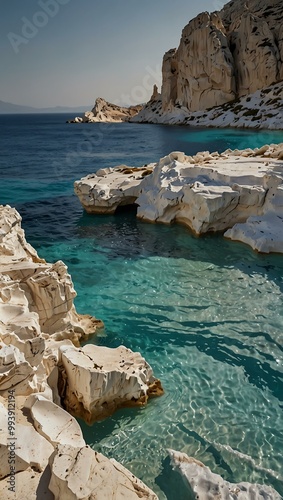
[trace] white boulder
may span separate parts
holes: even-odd
[[[163,393],[159,380],[155,379],[151,368],[139,353],[134,353],[123,346],[113,349],[92,345],[87,345],[80,349],[73,347],[61,347],[62,365],[64,371],[63,376],[66,381],[63,395],[65,407],[73,414],[84,418],[88,422],[103,418],[111,414],[118,408],[124,406],[137,406],[146,404],[148,397],[159,395]]]

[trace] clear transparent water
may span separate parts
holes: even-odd
[[[143,410],[125,410],[117,412],[113,417],[91,427],[82,425],[87,442],[109,457],[115,457],[153,488],[161,498],[166,498],[167,473],[163,471],[168,467],[167,448],[181,450],[199,459],[231,481],[269,482],[282,491],[283,416],[282,412],[283,386],[282,346],[283,334],[282,276],[283,264],[281,257],[259,257],[244,246],[223,241],[221,237],[195,239],[182,227],[164,227],[136,223],[133,216],[120,215],[115,218],[101,218],[98,222],[86,216],[80,229],[80,236],[73,245],[62,243],[54,250],[50,247],[42,251],[52,261],[62,254],[69,263],[78,294],[77,308],[84,312],[92,312],[106,321],[106,337],[95,338],[96,343],[113,347],[123,344],[142,353],[154,368],[155,374],[161,379],[165,389],[164,397],[151,401]]]
[[[208,130],[190,131],[181,127],[131,126],[127,124],[114,129],[89,156],[61,171],[60,178],[54,178],[49,165],[52,158],[62,157],[62,162],[66,167],[66,154],[82,139],[83,129],[67,127],[54,117],[25,125],[25,133],[31,142],[24,140],[22,127],[10,125],[2,157],[0,195],[5,201],[16,205],[21,212],[28,239],[38,250],[40,255],[51,261],[62,259],[68,264],[78,294],[76,305],[80,312],[93,314],[105,321],[105,333],[92,340],[96,343],[113,347],[123,344],[143,354],[163,383],[165,396],[150,401],[147,407],[140,409],[123,409],[104,421],[90,427],[81,423],[86,440],[97,450],[120,461],[155,490],[161,499],[184,500],[186,496],[181,480],[169,467],[167,448],[183,451],[197,458],[230,481],[264,482],[274,486],[283,496],[283,343],[283,307],[282,296],[283,256],[259,256],[244,245],[226,241],[220,236],[195,238],[182,226],[149,225],[137,221],[133,213],[121,213],[114,217],[94,217],[84,214],[72,191],[72,180],[105,165],[110,166],[118,163],[141,164],[154,160],[172,150],[183,150],[189,154],[201,149],[222,150],[228,147],[245,147],[283,141],[283,133]],[[19,146],[13,150],[9,141],[11,137]],[[49,146],[45,153],[42,149],[45,143]]]

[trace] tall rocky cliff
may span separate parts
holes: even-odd
[[[256,91],[273,83],[283,80],[283,0],[232,0],[224,6],[221,11],[210,14],[206,12],[199,15],[191,21],[183,30],[179,48],[170,50],[166,53],[163,59],[162,112],[170,111],[174,106],[183,106],[192,111],[202,110],[232,101],[236,98]]]

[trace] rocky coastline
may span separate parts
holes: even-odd
[[[283,82],[279,82],[256,91],[255,93],[244,96],[219,106],[214,106],[203,111],[189,111],[186,107],[179,105],[171,106],[169,110],[163,112],[161,94],[151,98],[149,102],[145,105],[139,113],[129,120],[133,123],[145,123],[171,125],[186,125],[190,127],[240,128],[279,130],[283,130]]]
[[[144,406],[149,398],[162,395],[163,391],[160,381],[153,376],[152,369],[139,353],[135,353],[123,346],[114,349],[88,344],[81,348],[79,343],[103,327],[103,323],[91,316],[77,314],[73,302],[75,294],[71,278],[63,262],[49,264],[39,257],[35,249],[28,244],[21,226],[21,218],[16,210],[8,206],[0,206],[1,223],[0,240],[0,308],[1,312],[0,353],[0,445],[1,449],[0,470],[0,495],[7,500],[22,499],[72,500],[101,499],[158,500],[156,494],[113,458],[109,459],[87,446],[79,425],[73,416],[79,416],[89,423],[105,418],[122,406]],[[279,500],[280,495],[270,486],[247,483],[231,484],[212,472],[206,466],[195,459],[179,452],[168,450],[172,468],[181,473],[190,496],[206,500],[213,490],[219,499],[226,499],[228,494],[234,498]],[[185,159],[181,153],[173,153],[159,162],[159,167],[177,167],[177,163]],[[155,174],[155,168],[147,166],[138,174],[146,181]],[[137,177],[139,168],[121,174],[121,168],[119,174],[125,177],[125,187],[129,176]]]
[[[110,349],[90,344],[80,347],[80,342],[95,334],[104,324],[92,316],[77,314],[72,300],[76,296],[71,278],[64,263],[60,261],[53,264],[46,263],[26,241],[19,213],[9,206],[0,205],[0,326],[0,440],[1,453],[0,466],[0,497],[7,499],[82,499],[100,498],[157,499],[156,495],[114,459],[109,460],[86,445],[79,425],[72,415],[78,416],[91,423],[106,417],[120,407],[146,405],[148,398],[162,395],[163,391],[160,381],[153,376],[152,369],[139,353],[135,353],[123,346],[116,349]]]
[[[245,243],[258,252],[268,253],[272,252],[283,253],[283,144],[277,145],[266,145],[258,149],[228,150],[222,153],[205,151],[189,157],[180,152],[173,152],[156,163],[145,166],[140,169],[122,166],[112,169],[100,169],[96,174],[92,174],[75,182],[74,189],[82,205],[87,212],[97,214],[104,213],[113,214],[120,205],[137,205],[137,218],[145,221],[169,224],[175,222],[183,223],[197,236],[210,232],[222,232],[226,238]]]
[[[86,443],[76,417],[80,417],[90,424],[107,417],[119,408],[146,405],[149,399],[163,395],[162,383],[154,376],[152,368],[143,357],[124,346],[113,349],[82,343],[103,328],[103,322],[89,315],[79,315],[74,307],[75,289],[64,262],[47,263],[26,240],[19,213],[9,206],[0,205],[0,439],[0,497],[9,500],[19,498],[26,500],[87,500],[97,499],[136,500],[140,499],[157,500],[156,494],[115,459],[109,459],[89,447]],[[122,107],[98,98],[93,109],[70,123],[154,123],[209,127],[235,127],[283,130],[283,13],[281,0],[240,0],[228,2],[220,12],[200,14],[183,29],[179,48],[167,51],[163,59],[161,94],[155,85],[151,100],[145,105]],[[121,165],[115,168],[104,168],[75,182],[74,189],[84,209],[91,214],[114,214],[120,206],[137,206],[137,218],[145,222],[169,224],[182,223],[197,237],[207,233],[221,233],[225,238],[246,244],[258,252],[283,254],[283,144],[266,145],[260,148],[218,152],[202,151],[193,156],[173,152],[156,162],[142,167]],[[197,498],[280,500],[280,495],[270,486],[247,483],[232,484],[212,472],[203,463],[178,451],[168,450],[172,468],[180,473],[188,489],[188,497]]]
[[[161,94],[155,93],[150,100],[131,121],[149,123],[182,124],[193,126],[236,127],[283,129],[283,35],[282,26],[283,12],[281,0],[273,0],[269,2],[262,0],[240,0],[228,2],[221,10],[212,13],[204,12],[193,18],[183,30],[179,46],[166,52],[163,58]]]
[[[200,13],[184,27],[178,48],[168,50],[163,57],[162,70],[162,86],[159,94],[155,84],[153,93],[148,103],[142,106],[133,106],[129,108],[120,108],[99,98],[91,112],[86,112],[83,117],[77,117],[71,121],[76,123],[111,122],[124,122],[181,125],[224,128],[223,127],[283,130],[283,12],[281,0],[273,0],[269,2],[262,0],[240,0],[228,2],[220,11]]]

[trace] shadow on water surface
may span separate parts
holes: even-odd
[[[274,281],[281,291],[283,291],[283,259],[281,255],[258,254],[244,244],[227,240],[220,234],[210,234],[199,237],[195,237],[185,226],[176,224],[171,225],[151,224],[139,221],[135,216],[135,206],[129,211],[125,208],[114,215],[90,215],[83,211],[75,195],[59,197],[35,202],[17,204],[16,207],[21,213],[28,241],[39,251],[41,247],[51,247],[64,241],[68,241],[75,249],[86,245],[92,254],[103,254],[107,260],[120,259],[140,259],[154,257],[173,259],[184,259],[191,262],[197,261],[207,263],[208,267],[204,271],[210,273],[209,264],[223,268],[237,268],[246,275],[251,276],[255,274],[262,275],[265,279]],[[73,261],[68,262],[68,256],[60,256],[68,264],[75,263],[79,264],[80,260],[73,256]]]
[[[197,237],[192,234],[189,229],[182,225],[176,224],[169,225],[145,223],[136,219],[134,210],[129,212],[125,210],[113,216],[93,216],[84,212],[78,221],[76,234],[79,239],[89,239],[93,251],[109,250],[108,259],[118,258],[127,259],[151,257],[161,257],[177,259],[195,260],[205,262],[222,267],[236,267],[248,274],[255,272],[264,275],[268,279],[274,279],[283,291],[283,258],[279,255],[258,254],[244,244],[227,240],[220,234],[209,234]]]
[[[186,486],[184,481],[181,476],[178,472],[173,470],[170,464],[170,458],[168,455],[162,462],[162,471],[155,481],[156,483],[166,496],[167,500],[195,500],[195,495],[191,494],[191,491]]]
[[[111,438],[111,436],[119,434],[119,428],[126,424],[135,425],[135,420],[139,415],[139,413],[145,411],[147,408],[136,408],[138,409],[129,408],[127,409],[118,410],[115,414],[100,422],[96,423],[92,426],[87,425],[83,420],[77,419],[80,425],[85,439],[92,447],[94,449],[104,454],[109,458],[115,458],[115,449],[111,450],[110,446],[102,449],[101,451],[99,443],[106,438]],[[168,455],[161,463],[162,469],[160,474],[155,478],[155,482],[164,493],[167,500],[188,500],[192,498],[180,474],[174,470],[170,464],[170,459]],[[163,454],[167,453],[166,449]],[[95,429],[97,426],[97,434]]]

